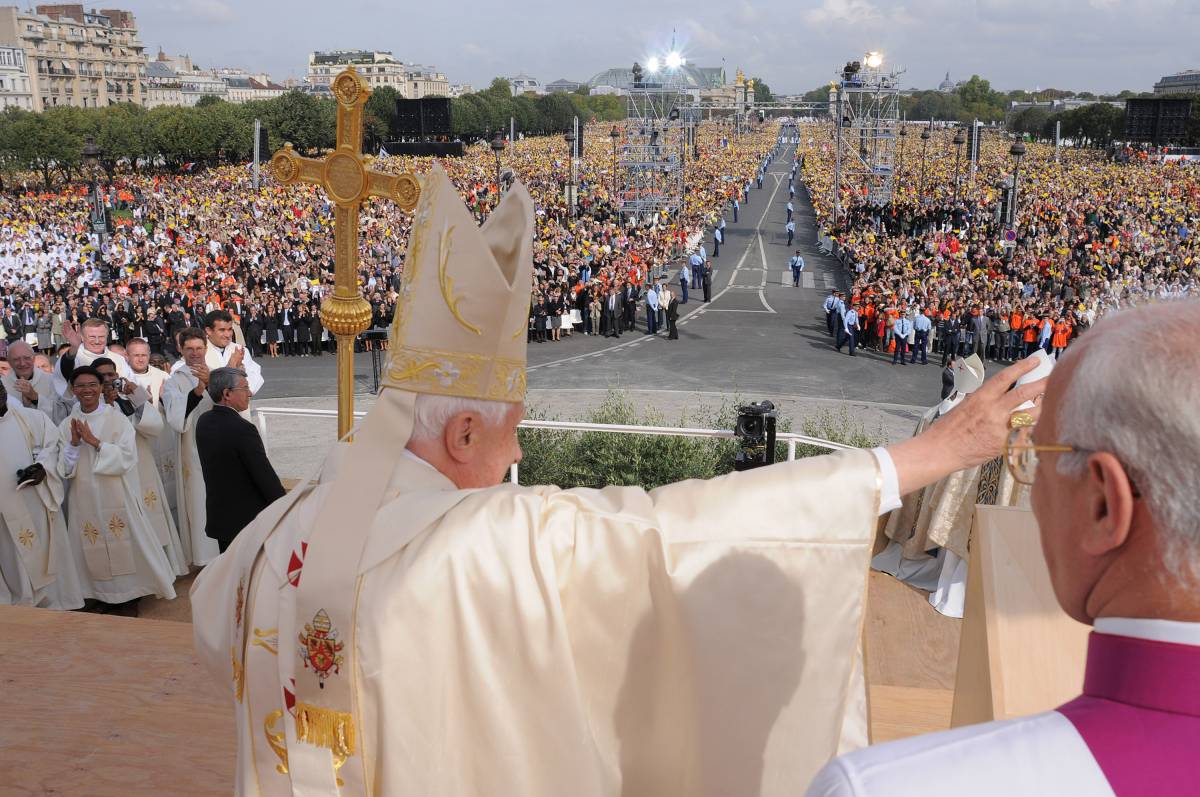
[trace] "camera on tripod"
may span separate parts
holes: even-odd
[[[765,400],[739,407],[735,428],[739,449],[735,457],[734,471],[743,471],[772,464],[775,459],[777,412],[772,402]]]

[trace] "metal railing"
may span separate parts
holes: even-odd
[[[736,439],[737,435],[732,430],[606,424],[525,419],[519,424],[519,428],[567,432],[591,432],[656,436],[672,436],[694,438]],[[258,428],[265,446],[269,450],[267,420],[269,416],[337,419],[337,410],[287,408],[283,407],[252,407],[250,411],[252,419]],[[776,436],[777,443],[786,444],[787,461],[795,460],[798,445],[808,445],[832,451],[851,449],[855,447],[841,443],[789,432],[779,432]],[[518,484],[519,466],[514,463],[510,468],[511,483]],[[366,411],[355,411],[354,416],[357,420],[366,416]]]

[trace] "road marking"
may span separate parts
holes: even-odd
[[[712,308],[709,312],[734,313],[767,314],[771,314],[776,312],[770,309],[764,310],[733,309],[735,308]]]
[[[810,272],[804,271],[801,275],[801,284],[803,288],[811,289],[815,288],[815,280],[814,275]]]
[[[828,271],[822,274],[825,290],[832,290],[835,286],[835,282],[832,275]]]
[[[637,344],[640,340],[634,340],[616,344],[600,351],[576,355],[550,362],[526,367],[526,371],[530,372],[557,365],[578,362],[592,356],[604,355]],[[732,284],[738,270],[742,266],[752,247],[748,245],[730,277],[730,284],[712,297],[712,302],[716,302],[720,297],[733,288],[741,288],[751,290],[760,290],[760,286],[736,286]],[[754,229],[755,232],[761,234],[761,227],[766,217],[782,183],[783,172],[773,173],[776,179],[776,185],[766,202],[761,215]],[[720,311],[716,308],[705,306],[689,313],[685,318],[698,317],[705,311]],[[767,311],[739,311],[764,313]],[[765,270],[762,282],[765,284]],[[680,319],[680,324],[685,319]]]
[[[769,313],[774,314],[776,313],[767,302],[765,296],[765,292],[763,288],[759,288],[758,295],[763,305]]]

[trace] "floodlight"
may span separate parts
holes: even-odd
[[[666,57],[665,62],[668,69],[678,69],[683,63],[681,55],[677,52],[671,52]]]
[[[866,59],[866,65],[870,68],[874,69],[879,67],[883,61],[883,57],[881,53],[873,51],[868,53]]]
[[[657,57],[651,57],[647,62],[647,67],[648,71],[652,73],[656,73],[659,69],[660,65],[659,61]]]

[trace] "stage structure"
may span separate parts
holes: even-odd
[[[899,127],[899,95],[898,78],[905,71],[901,68],[885,68],[882,53],[870,52],[860,61],[847,62],[831,89],[832,112],[835,122],[835,176],[832,202],[835,221],[840,213],[842,191],[849,188],[872,204],[885,205],[892,201],[896,138]]]
[[[698,112],[692,109],[698,99],[687,86],[681,68],[686,61],[673,51],[662,58],[651,57],[644,66],[636,62],[632,68],[633,78],[627,97],[627,115],[617,153],[616,180],[621,216],[646,222],[657,216],[675,216],[686,206],[684,166],[694,146],[694,132],[699,120]]]

